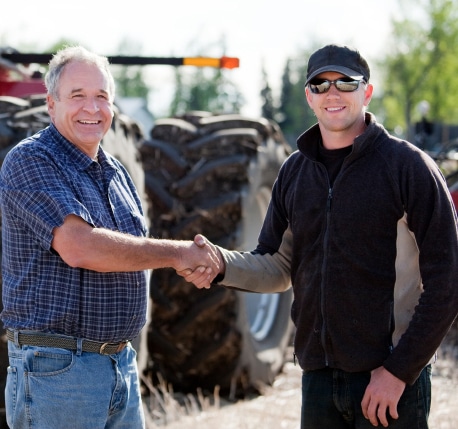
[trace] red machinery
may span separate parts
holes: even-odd
[[[46,91],[42,78],[42,74],[37,70],[29,70],[29,64],[48,64],[53,54],[19,53],[11,49],[4,49],[0,48],[0,96],[10,96],[21,97],[45,93]],[[239,67],[239,59],[234,57],[228,57],[224,56],[219,58],[205,57],[150,57],[128,56],[109,56],[108,58],[111,64],[122,65],[157,65],[186,66],[225,68],[230,69]]]

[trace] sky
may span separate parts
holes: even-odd
[[[24,52],[43,52],[63,38],[77,42],[100,54],[117,55],[121,40],[130,40],[139,50],[128,54],[161,57],[180,57],[200,55],[220,57],[222,40],[226,47],[226,55],[240,58],[240,68],[225,71],[242,93],[246,101],[241,111],[244,115],[259,116],[261,103],[259,95],[262,86],[261,71],[264,66],[270,85],[277,95],[281,85],[281,76],[287,60],[312,47],[333,43],[346,44],[358,48],[371,65],[387,52],[392,20],[400,13],[399,0],[355,0],[351,1],[331,0],[314,1],[306,0],[151,0],[80,0],[76,2],[48,0],[2,0],[0,24],[0,47],[9,46]],[[148,66],[147,74],[148,84],[153,88],[150,103],[151,109],[156,116],[163,115],[173,93],[173,68],[169,66]],[[377,73],[372,66],[373,83],[377,81]]]

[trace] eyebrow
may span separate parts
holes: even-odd
[[[86,90],[83,88],[75,88],[71,90],[70,94],[76,93],[79,92],[83,92]],[[103,89],[99,89],[99,93],[100,92],[108,96],[109,96],[109,92],[107,90]]]

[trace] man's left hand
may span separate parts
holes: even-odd
[[[383,367],[379,367],[371,372],[371,378],[366,390],[361,404],[364,417],[369,420],[373,426],[378,426],[380,421],[383,427],[388,427],[387,412],[394,419],[398,418],[397,406],[400,398],[405,388],[406,383],[396,377]]]

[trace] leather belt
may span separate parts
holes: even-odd
[[[18,332],[18,342],[19,346],[27,345],[41,347],[47,347],[60,348],[75,351],[78,349],[76,339],[50,335],[37,333],[28,333]],[[129,341],[125,341],[117,343],[104,343],[87,340],[82,340],[82,351],[87,352],[98,353],[104,355],[109,355],[121,352],[124,348],[128,345]],[[12,342],[15,342],[15,332],[11,330],[7,330],[7,339]]]

